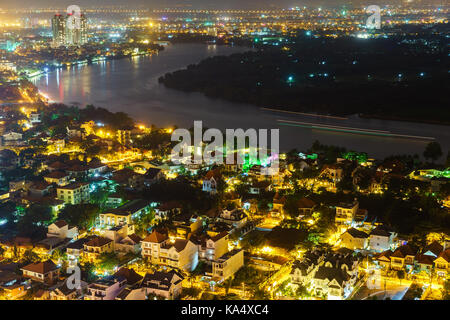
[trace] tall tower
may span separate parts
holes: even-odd
[[[81,15],[80,28],[80,44],[82,45],[87,43],[87,19],[84,14]]]
[[[52,27],[53,41],[52,45],[55,47],[63,46],[65,44],[66,40],[66,32],[65,27],[66,23],[65,19],[62,15],[58,14],[56,14],[52,19]]]
[[[65,29],[66,31],[66,45],[71,46],[79,46],[85,44],[87,41],[87,20],[84,14],[80,14],[79,23],[71,24],[70,18],[73,16],[69,13],[66,20],[66,25]]]

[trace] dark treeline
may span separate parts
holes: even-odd
[[[249,52],[208,58],[196,65],[189,65],[186,69],[167,74],[159,79],[167,87],[190,92],[194,91],[201,92],[210,97],[274,108],[339,115],[359,114],[366,116],[382,117],[409,120],[450,123],[449,96],[444,94],[449,88],[448,59],[445,49],[445,41],[439,37],[429,36],[426,40],[422,37],[418,38],[368,39],[343,38],[337,39],[313,39],[300,37],[285,47],[265,47],[256,52]]]

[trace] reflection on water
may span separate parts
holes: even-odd
[[[112,111],[125,111],[143,123],[167,126],[192,127],[194,120],[203,120],[203,127],[232,128],[280,128],[280,145],[283,150],[294,148],[301,149],[309,148],[315,139],[327,144],[340,145],[352,150],[365,151],[376,158],[393,154],[412,153],[422,154],[427,141],[410,139],[363,135],[352,133],[329,131],[283,125],[280,119],[310,122],[317,122],[328,125],[383,130],[398,134],[433,137],[442,144],[445,155],[450,146],[450,127],[370,119],[359,119],[356,115],[345,119],[331,119],[273,112],[254,107],[207,98],[198,93],[186,93],[168,89],[158,83],[158,78],[165,73],[177,70],[199,61],[209,56],[230,54],[249,50],[245,48],[195,44],[171,45],[157,55],[149,56],[138,56],[128,59],[105,61],[100,61],[89,66],[84,65],[61,69],[35,80],[35,84],[53,100],[75,105],[84,106],[88,104],[104,107]]]

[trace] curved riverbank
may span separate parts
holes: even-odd
[[[280,129],[280,148],[284,150],[309,148],[316,139],[327,145],[337,145],[367,153],[374,157],[382,157],[394,154],[421,154],[427,142],[416,140],[388,137],[380,137],[340,132],[329,132],[307,128],[283,126],[276,121],[281,118],[289,120],[311,122],[311,116],[298,114],[288,114],[264,110],[254,106],[209,98],[200,93],[187,93],[169,89],[158,83],[158,78],[165,73],[177,70],[198,62],[207,57],[217,55],[227,55],[248,50],[248,48],[192,44],[169,45],[162,53],[151,56],[101,62],[88,66],[78,66],[53,72],[38,79],[34,83],[53,101],[82,106],[89,104],[106,108],[114,112],[123,111],[139,121],[148,125],[153,124],[159,127],[176,126],[187,128],[193,127],[193,120],[203,120],[203,127],[212,127],[221,129],[232,128]],[[448,127],[434,125],[361,118],[353,115],[344,120],[318,118],[317,122],[322,124],[390,131],[396,134],[433,137],[441,144],[445,152],[450,148],[450,134]]]

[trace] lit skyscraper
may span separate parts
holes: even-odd
[[[53,41],[52,46],[57,47],[65,45],[66,38],[65,40],[66,19],[61,14],[57,14],[53,17],[52,22]]]
[[[87,41],[87,20],[84,14],[81,14],[79,23],[75,24],[75,28],[73,27],[69,27],[69,18],[72,14],[69,14],[66,20],[66,45],[71,46],[79,46],[85,44]]]
[[[87,41],[87,20],[85,16],[81,14],[79,23],[75,23],[69,19],[73,15],[68,13],[67,18],[60,14],[56,14],[52,20],[53,41],[52,45],[55,47],[66,46],[79,46],[85,44]]]

